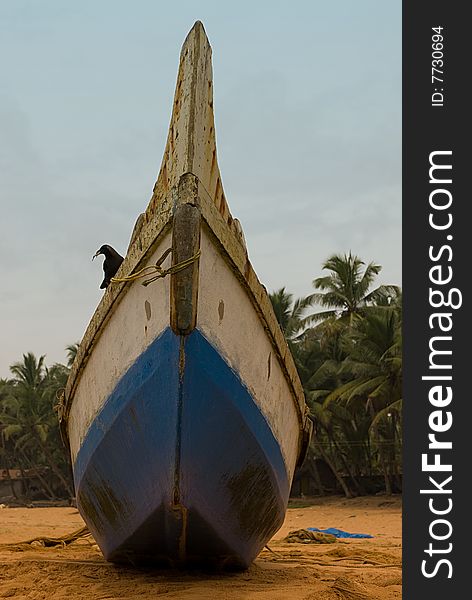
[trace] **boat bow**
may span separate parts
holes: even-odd
[[[62,432],[69,439],[79,508],[106,557],[112,560],[214,560],[247,566],[282,523],[295,466],[306,448],[311,428],[297,371],[266,292],[251,266],[239,222],[229,213],[217,160],[213,107],[211,48],[201,22],[196,22],[182,48],[171,120],[162,163],[149,205],[136,224],[127,255],[113,283],[107,289],[87,329],[70,374],[60,412]],[[187,264],[186,268],[144,288],[139,282],[125,278],[153,264],[171,248],[166,267]]]

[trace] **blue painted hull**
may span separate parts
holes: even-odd
[[[284,517],[290,485],[280,447],[264,417],[246,388],[217,351],[197,329],[183,338],[167,329],[138,359],[120,381],[89,429],[74,464],[74,475],[79,509],[107,559],[134,563],[163,561],[173,564],[196,562],[248,566],[280,526]]]

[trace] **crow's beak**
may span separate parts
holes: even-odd
[[[93,255],[92,260],[93,262],[94,258],[95,258],[100,255],[100,252],[98,251]]]

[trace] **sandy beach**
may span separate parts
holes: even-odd
[[[39,536],[56,537],[73,531],[84,525],[76,508],[0,508],[0,598],[37,599],[61,599],[76,600],[87,598],[99,600],[147,598],[158,597],[201,600],[214,599],[243,600],[385,600],[401,598],[401,501],[399,497],[375,496],[349,500],[340,497],[322,498],[298,502],[299,506],[289,507],[284,524],[248,571],[240,573],[190,572],[166,570],[141,570],[114,566],[104,560],[98,548],[91,539],[83,539],[63,548],[46,548],[39,545],[15,545],[19,542]],[[374,538],[338,540],[331,544],[312,544],[288,543],[283,540],[289,531],[311,526],[321,528],[334,527],[351,532],[370,533]]]

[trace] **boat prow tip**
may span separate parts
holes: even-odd
[[[199,20],[197,20],[192,27],[186,37],[184,42],[182,46],[181,55],[187,47],[195,38],[199,38],[203,37],[203,42],[211,48],[203,23]]]
[[[197,29],[201,28],[204,32],[205,30],[204,26],[202,22],[203,21],[198,20],[196,20],[192,28],[193,29]]]

